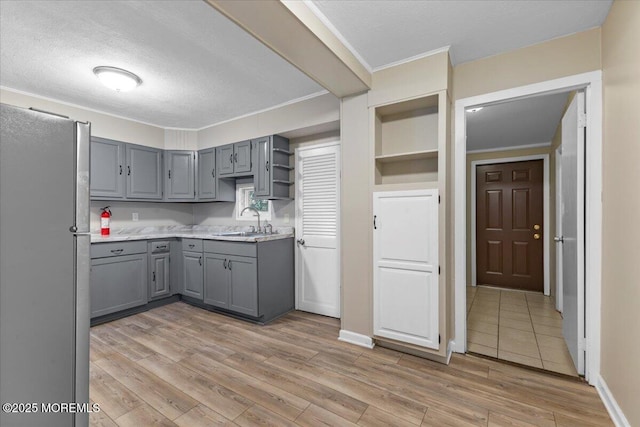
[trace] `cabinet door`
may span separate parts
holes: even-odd
[[[90,174],[90,197],[95,198],[122,199],[125,195],[125,177],[124,173],[125,163],[125,152],[124,143],[101,138],[93,137],[91,140],[91,152],[90,161],[91,165]]]
[[[211,200],[216,198],[216,182],[215,159],[215,149],[212,148],[204,150],[198,152],[198,200]]]
[[[149,271],[149,300],[170,295],[170,253],[165,253],[163,254],[155,254],[149,256],[149,262],[150,266]]]
[[[195,200],[195,152],[191,151],[164,151],[165,165],[164,177],[165,199],[170,200]]]
[[[234,171],[234,149],[233,144],[229,144],[224,146],[218,147],[216,149],[216,160],[218,164],[218,175],[220,176],[233,175]]]
[[[126,194],[128,198],[147,199],[162,199],[162,154],[161,150],[149,147],[127,144],[126,146],[127,174]]]
[[[269,163],[270,155],[270,137],[260,138],[261,139],[252,140],[252,152],[254,159],[254,177],[255,197],[268,197],[270,192],[270,178],[271,174],[270,170],[271,166]]]
[[[184,295],[202,300],[203,296],[203,257],[202,253],[190,252],[183,252],[183,280],[184,288],[183,293]]]
[[[147,303],[147,253],[94,259],[91,262],[90,293],[92,318],[112,313],[145,304]]]
[[[229,308],[229,282],[230,278],[227,266],[228,261],[225,255],[207,253],[205,256],[205,268],[204,275],[205,279],[204,298],[205,303],[218,307],[225,308]]]
[[[258,310],[258,300],[257,263],[256,258],[243,257],[237,256],[228,256],[227,267],[230,274],[230,280],[229,309],[240,313],[257,317],[259,315]]]
[[[438,251],[439,244],[438,229],[438,190],[417,190],[413,191],[373,192],[375,227],[373,232],[374,252],[374,335],[435,349],[439,349],[439,296]]]
[[[234,152],[234,174],[251,174],[251,141],[244,141],[237,143],[233,144]]]

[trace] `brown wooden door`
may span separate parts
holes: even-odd
[[[545,231],[543,221],[543,160],[528,161],[477,166],[476,171],[476,216],[476,224],[477,284],[542,292],[544,288],[543,277],[543,235]]]

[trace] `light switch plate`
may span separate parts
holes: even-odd
[[[139,214],[137,212],[133,212],[132,215],[132,221],[138,221],[139,219]]]
[[[289,224],[290,222],[290,216],[289,214],[285,214],[284,217],[284,222],[285,224]]]

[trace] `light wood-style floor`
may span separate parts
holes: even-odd
[[[285,426],[289,425],[434,426],[576,426],[613,425],[594,388],[575,380],[557,377],[471,356],[454,355],[449,366],[378,347],[370,350],[338,341],[339,320],[296,311],[266,326],[257,326],[199,309],[183,303],[175,303],[151,311],[91,328],[91,401],[99,404],[102,412],[91,414],[91,426],[173,426],[258,425]]]
[[[477,353],[521,364],[577,377],[577,373],[563,336],[562,327],[563,318],[556,309],[554,299],[540,293],[506,290],[479,286],[467,288],[468,320],[468,350]]]

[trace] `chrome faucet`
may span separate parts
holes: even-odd
[[[249,207],[246,207],[241,211],[240,216],[247,210],[252,210],[257,214],[258,220],[257,218],[258,224],[257,229],[257,233],[261,233],[260,218],[260,212],[255,208],[251,206],[247,206]]]

